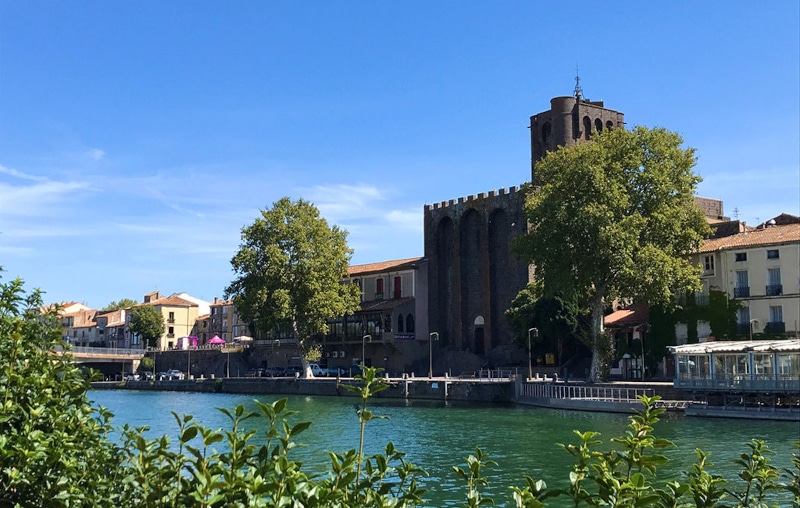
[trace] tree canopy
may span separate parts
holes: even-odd
[[[123,298],[119,302],[115,301],[111,301],[108,305],[101,309],[102,312],[106,312],[130,308],[137,305],[137,301],[133,299]]]
[[[257,330],[268,331],[280,326],[289,326],[304,353],[309,350],[311,340],[315,335],[327,333],[327,319],[355,312],[359,308],[360,292],[357,286],[342,284],[342,280],[347,277],[352,251],[346,244],[347,232],[335,226],[330,226],[313,204],[303,200],[291,201],[287,196],[273,204],[271,209],[261,211],[261,215],[250,225],[243,228],[241,234],[242,243],[231,261],[235,277],[225,291],[226,298],[232,297],[241,317],[246,321],[255,323]]]
[[[158,341],[163,334],[165,329],[164,320],[163,316],[159,310],[150,305],[135,306],[131,310],[130,330],[134,333],[140,335],[145,342],[150,347],[158,347]]]
[[[638,127],[633,130],[611,129],[595,134],[591,140],[549,153],[535,165],[542,185],[529,193],[526,202],[526,212],[530,225],[529,232],[517,239],[516,252],[523,259],[535,265],[537,278],[541,280],[547,294],[564,293],[567,297],[588,295],[592,314],[592,380],[599,378],[598,349],[603,332],[603,311],[605,302],[618,297],[631,298],[651,304],[667,304],[678,291],[699,289],[699,270],[688,262],[688,255],[698,249],[710,230],[701,211],[694,202],[694,192],[701,179],[691,171],[695,163],[694,149],[681,147],[683,140],[678,134],[661,128],[653,129]]]

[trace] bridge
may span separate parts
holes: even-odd
[[[145,353],[144,349],[107,348],[97,347],[71,347],[69,351],[76,363],[85,364],[91,364],[106,374],[127,373],[133,372],[138,368],[139,364]],[[63,354],[63,350],[57,349],[58,354]]]

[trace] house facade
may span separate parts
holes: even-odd
[[[160,350],[177,348],[179,338],[189,336],[194,328],[195,323],[199,315],[199,304],[176,295],[164,297],[157,291],[144,295],[144,301],[139,306],[150,305],[156,308],[162,315],[164,319],[165,331],[156,344],[156,348]],[[127,313],[125,331],[126,348],[146,347],[141,337],[130,331],[130,313]]]
[[[97,311],[79,303],[71,302],[63,304],[60,314],[62,329],[62,336],[64,340],[72,345],[81,347],[94,346],[102,347],[103,339],[99,333],[95,317]]]
[[[427,283],[427,260],[420,257],[350,266],[347,278],[343,283],[358,285],[361,290],[360,310],[354,314],[328,320],[328,332],[321,340],[323,357],[328,366],[344,368],[363,363],[369,366],[382,367],[389,371],[410,372],[428,362],[430,334],[428,320]]]
[[[699,252],[692,257],[692,261],[700,267],[703,290],[700,294],[701,298],[711,290],[723,291],[730,299],[740,302],[737,317],[737,336],[751,339],[757,336],[797,336],[799,332],[800,314],[800,223],[775,224],[771,221],[755,228],[720,238],[706,240]],[[708,340],[711,329],[701,322],[698,326],[698,338]]]
[[[198,336],[201,344],[205,344],[207,340],[216,335],[227,342],[231,342],[235,337],[250,336],[249,328],[240,317],[232,300],[221,300],[215,296],[214,302],[210,304],[210,312],[207,319],[208,326],[202,330]]]

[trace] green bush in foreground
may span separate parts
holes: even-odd
[[[121,443],[111,442],[111,416],[107,410],[93,408],[87,396],[89,385],[85,375],[68,357],[53,352],[68,346],[61,341],[59,323],[54,308],[43,314],[38,290],[26,297],[20,280],[0,284],[0,466],[0,506],[196,507],[409,507],[424,505],[425,490],[418,486],[417,478],[426,475],[389,442],[381,454],[363,456],[365,424],[379,417],[366,407],[369,397],[386,388],[376,369],[365,368],[359,386],[346,387],[362,398],[356,414],[361,430],[360,448],[342,453],[328,452],[330,464],[326,474],[312,474],[290,456],[299,435],[310,426],[310,422],[288,423],[287,418],[294,414],[282,399],[272,403],[257,402],[258,411],[246,413],[242,406],[221,410],[230,420],[230,430],[211,430],[195,422],[191,415],[175,416],[180,433],[175,447],[166,436],[149,440],[142,435],[146,428],[123,427]],[[655,398],[642,398],[643,409],[631,417],[626,435],[612,439],[612,451],[597,452],[597,432],[576,432],[578,443],[559,445],[576,460],[569,473],[569,487],[549,490],[544,482],[525,477],[525,487],[510,487],[513,507],[541,507],[551,498],[575,506],[649,506],[666,507],[765,506],[768,494],[779,491],[800,507],[800,458],[793,456],[793,468],[780,472],[769,463],[770,451],[763,441],[754,440],[736,462],[743,469],[736,484],[709,473],[708,455],[698,449],[696,464],[680,479],[657,483],[656,468],[668,461],[659,451],[673,444],[652,435],[653,427],[663,410],[654,407]],[[479,449],[466,460],[466,468],[454,467],[455,474],[466,482],[465,506],[474,507],[495,504],[479,490],[487,484],[483,469],[496,465]],[[253,444],[259,433],[250,427],[262,429],[259,444]],[[226,451],[213,451],[216,444]],[[248,421],[260,419],[257,427]]]

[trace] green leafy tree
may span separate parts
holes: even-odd
[[[701,179],[692,172],[695,161],[694,150],[681,148],[683,141],[678,134],[666,130],[638,127],[632,131],[621,129],[604,130],[585,142],[550,153],[535,166],[543,186],[529,193],[526,203],[526,212],[531,226],[529,232],[516,240],[516,252],[524,260],[536,265],[536,276],[540,278],[548,295],[559,291],[570,297],[588,294],[592,320],[592,361],[590,375],[592,380],[599,381],[601,369],[598,351],[602,345],[604,308],[606,302],[618,297],[631,298],[651,304],[668,304],[677,291],[692,291],[700,288],[698,268],[688,263],[688,255],[697,250],[710,229],[694,200],[694,190]]]
[[[347,232],[335,226],[329,226],[314,205],[303,200],[293,201],[285,197],[274,203],[271,209],[262,211],[254,223],[241,229],[242,244],[231,261],[236,276],[225,291],[227,299],[232,297],[241,317],[246,321],[255,322],[258,330],[270,330],[280,326],[289,326],[303,353],[304,371],[309,375],[307,358],[315,336],[327,333],[327,319],[355,312],[359,308],[360,292],[357,286],[341,284],[347,274],[352,251],[346,244]]]
[[[515,334],[514,342],[521,347],[528,347],[528,331],[534,327],[538,329],[538,337],[531,337],[531,346],[533,350],[538,345],[546,351],[551,351],[555,348],[560,364],[562,360],[565,343],[581,339],[583,335],[581,328],[581,309],[574,300],[569,300],[559,294],[549,297],[544,296],[543,289],[533,281],[516,296],[505,313],[506,318]]]
[[[70,353],[57,354],[53,351],[67,351],[69,346],[62,340],[57,305],[41,314],[41,291],[26,294],[20,278],[7,283],[0,283],[0,506],[88,506],[111,507],[120,506],[117,472],[121,469],[122,452],[107,439],[112,430],[109,411],[92,407],[86,393],[88,385],[84,374],[73,362]]]
[[[130,330],[134,333],[140,335],[145,342],[150,347],[159,347],[159,340],[164,333],[165,328],[163,315],[159,310],[150,305],[135,306],[131,310]]]
[[[121,309],[125,309],[133,307],[139,303],[135,300],[126,298],[122,298],[119,302],[115,301],[112,301],[100,311],[105,312],[113,311]]]

